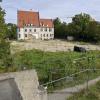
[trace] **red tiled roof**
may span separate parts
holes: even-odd
[[[52,27],[50,28],[54,27],[53,20],[51,19],[40,19],[40,26],[43,27]]]
[[[39,27],[40,26],[39,19],[39,12],[27,11],[18,11],[18,16],[17,14],[18,20],[17,24],[18,22],[18,27],[22,27],[26,24],[33,24],[35,26]]]
[[[27,11],[18,11],[17,14],[17,18],[18,16],[17,21],[18,21],[17,24],[18,22],[18,27],[24,27],[24,25],[28,24],[32,24],[37,27],[41,27],[39,26],[44,27],[51,27],[49,28],[54,27],[54,25],[52,19],[39,19],[39,12]]]

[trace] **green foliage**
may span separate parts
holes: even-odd
[[[6,39],[7,33],[7,26],[6,26],[4,18],[5,14],[4,10],[2,10],[1,6],[0,9],[0,68],[3,70],[7,71],[9,66],[10,68],[12,65],[12,58],[10,54],[10,46],[9,41],[8,43]]]
[[[83,70],[87,68],[94,68],[95,65],[95,68],[100,68],[99,66],[100,64],[100,59],[96,60],[98,59],[95,60],[91,58],[90,61],[89,65],[88,66],[88,61],[87,59],[80,61],[76,63],[73,62],[74,59],[85,57],[92,56],[94,57],[100,53],[100,52],[91,52],[87,53],[83,54],[85,53],[80,54],[82,53],[70,52],[45,52],[38,50],[33,50],[29,51],[26,51],[18,53],[14,55],[14,66],[18,69],[16,70],[31,69],[36,69],[38,73],[40,84],[45,83],[49,81],[61,78],[65,76],[66,74],[66,76],[76,72],[80,70],[80,69]],[[77,80],[82,78],[86,78],[82,76],[86,76],[86,72],[85,74],[81,76],[77,76]],[[92,74],[90,75],[94,77]]]
[[[17,39],[17,26],[15,24],[9,23],[7,25],[8,30],[7,28],[7,38],[11,39],[9,40],[16,39]]]
[[[55,32],[55,38],[57,38],[66,39],[68,35],[69,36],[73,36],[76,41],[80,41],[91,42],[96,42],[100,41],[100,24],[92,19],[90,15],[83,13],[75,15],[72,19],[72,22],[68,24],[67,24],[64,22],[62,23],[59,18],[58,18],[54,20]]]
[[[6,68],[7,71],[8,67],[11,67],[12,65],[12,58],[10,54],[10,47],[9,42],[4,41],[6,40],[1,40],[0,43],[0,67],[2,67]]]
[[[0,9],[0,39],[4,39],[6,37],[6,33],[7,29],[4,18],[5,14],[4,10],[2,10],[1,6]]]
[[[55,38],[66,38],[66,34],[67,26],[65,22],[61,23],[60,19],[58,18],[57,17],[54,21],[55,34]]]

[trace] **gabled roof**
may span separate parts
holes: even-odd
[[[17,24],[18,22],[18,27],[22,27],[26,24],[33,24],[35,26],[39,27],[40,26],[39,19],[39,12],[27,11],[18,11],[17,14],[18,19],[17,17],[18,21]]]
[[[47,27],[51,28],[54,27],[53,20],[51,19],[40,19],[39,16],[39,12],[27,11],[18,11],[17,14],[17,23],[18,27],[23,27],[29,24],[33,25],[31,26],[42,27]]]
[[[53,20],[51,19],[40,19],[40,26],[43,27],[50,27],[50,28],[54,27]]]

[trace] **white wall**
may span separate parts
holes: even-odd
[[[17,34],[18,40],[24,39],[24,32],[23,34],[24,29],[22,28],[20,28],[20,32],[19,33],[19,29],[17,29]],[[20,38],[19,39],[19,35],[20,33]]]
[[[25,34],[29,35],[30,34],[34,36],[35,36],[36,39],[42,39],[40,40],[49,39],[54,39],[54,28],[50,28],[53,30],[51,31],[50,32],[48,27],[46,32],[44,27],[43,29],[42,27],[43,31],[41,31],[41,28],[31,27],[23,27],[25,28],[20,28],[20,32],[19,32],[17,28],[18,34],[17,33],[18,37],[18,41],[19,40],[23,39],[22,40],[24,39],[28,39],[28,37],[25,37]],[[25,32],[25,29],[27,29],[27,32]],[[34,29],[36,29],[36,32],[34,32]],[[20,33],[20,38],[19,39],[19,35]],[[31,28],[31,33],[30,31]],[[44,35],[45,33],[45,37]],[[48,37],[47,35],[48,33]],[[51,35],[50,36],[50,34],[51,34]]]

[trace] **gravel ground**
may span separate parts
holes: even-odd
[[[35,40],[33,41],[29,41],[25,42],[27,41],[23,42],[13,41],[11,43],[11,53],[13,53],[25,50],[39,49],[40,50],[53,52],[60,51],[73,51],[73,49],[75,45],[80,46],[86,48],[86,50],[100,50],[100,45],[85,44],[83,44],[83,45],[79,43],[69,42],[61,40],[55,40],[43,41],[39,40]]]

